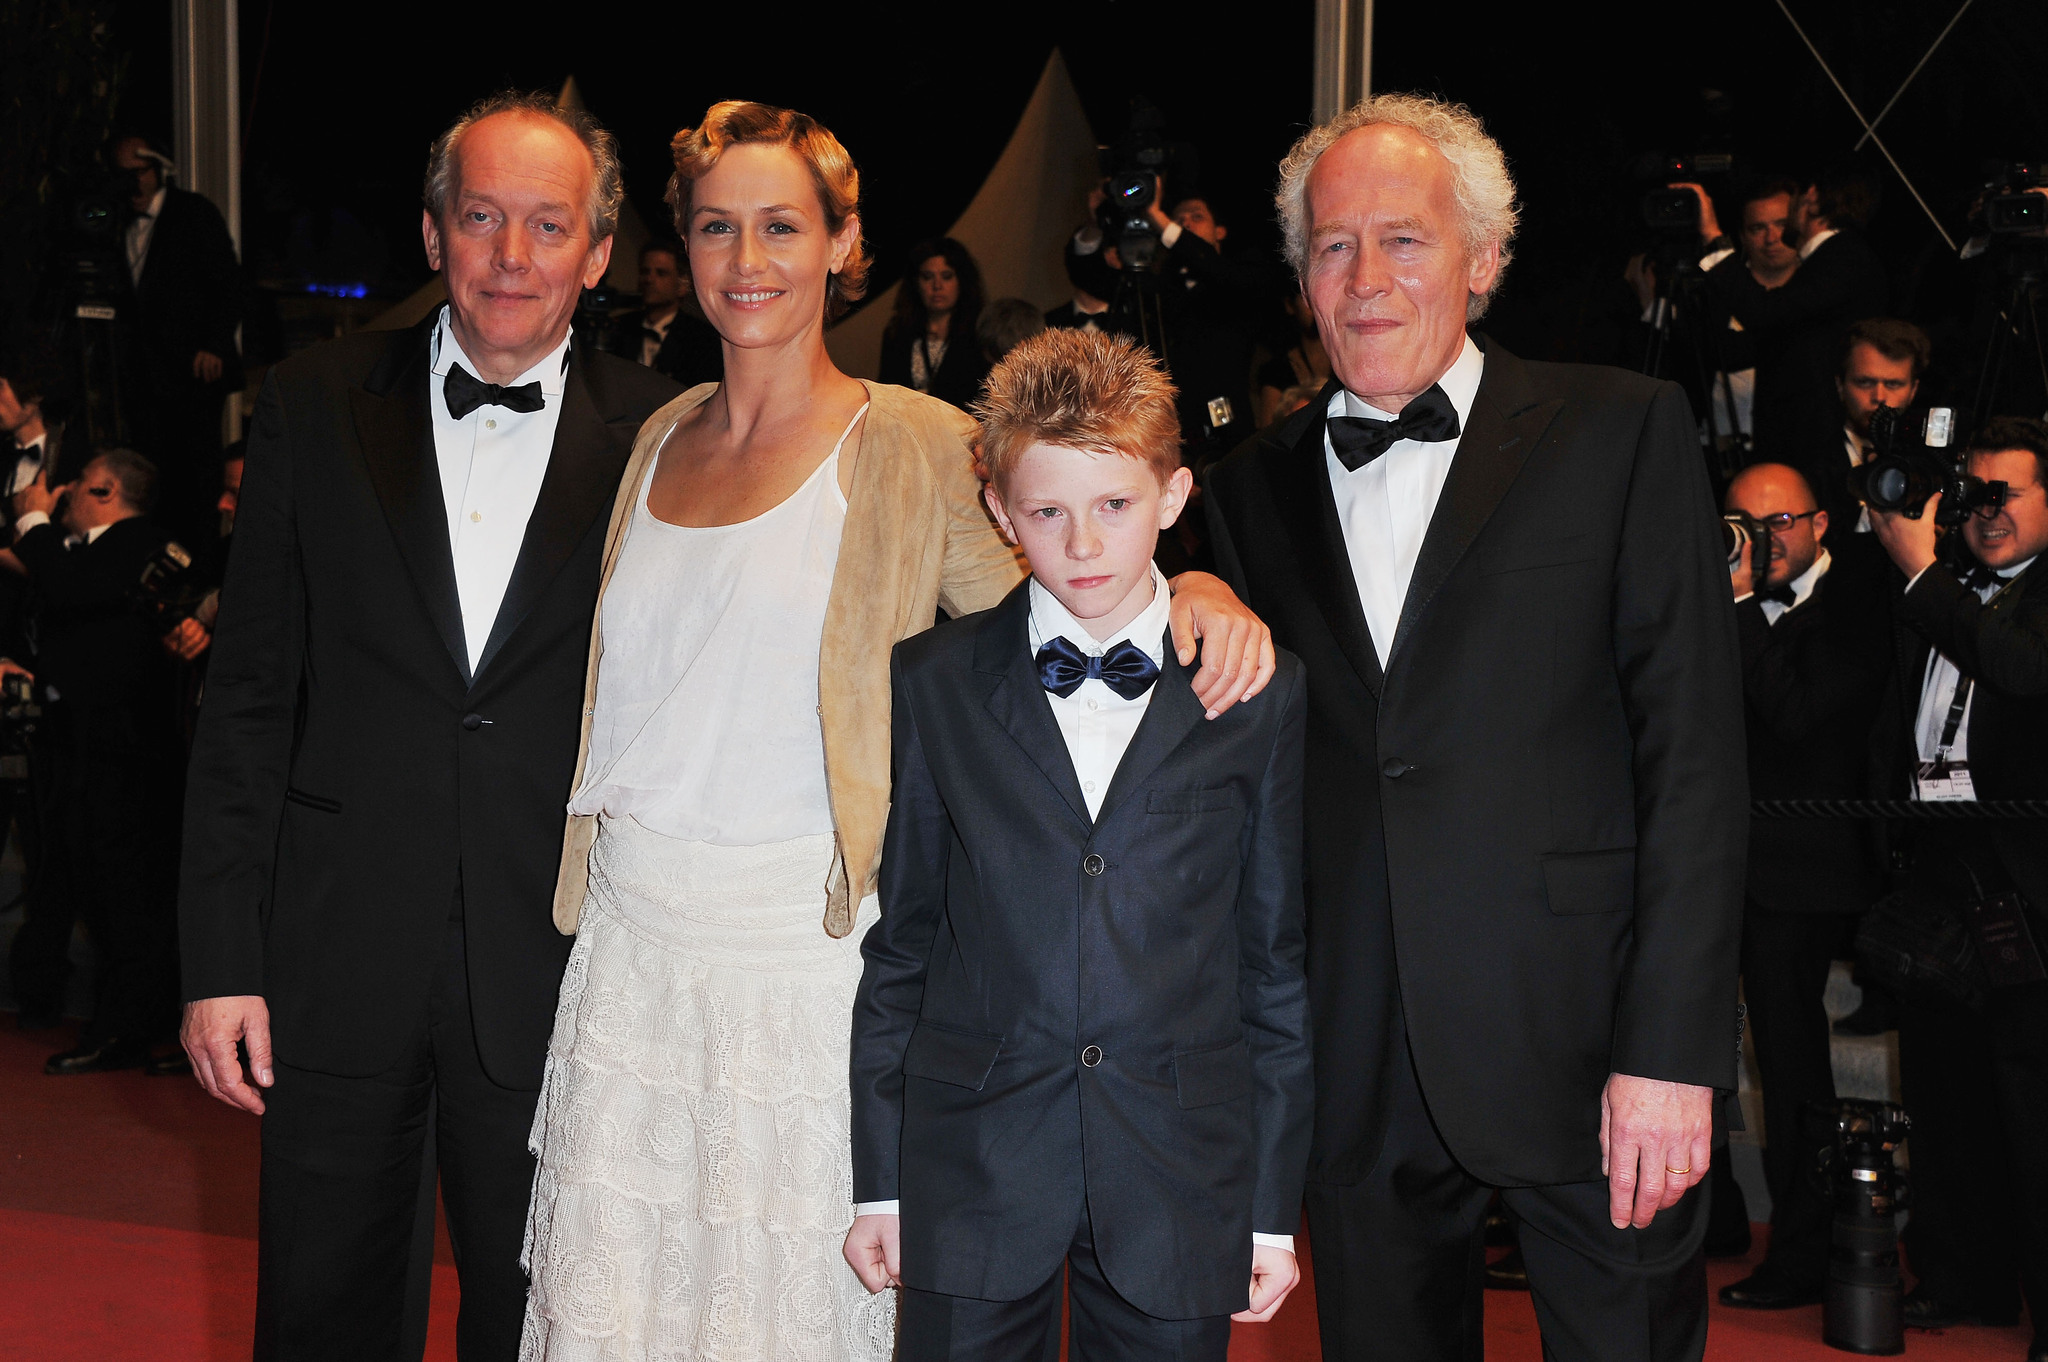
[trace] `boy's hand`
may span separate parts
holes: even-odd
[[[1209,573],[1186,572],[1172,579],[1170,627],[1177,658],[1184,666],[1196,656],[1196,640],[1201,639],[1201,666],[1193,679],[1194,690],[1212,720],[1239,701],[1253,698],[1267,685],[1277,666],[1270,628],[1242,603],[1228,585]]]
[[[900,1286],[900,1217],[892,1214],[870,1214],[857,1217],[848,1232],[843,1247],[844,1257],[865,1287],[873,1294],[891,1286]]]
[[[1290,1251],[1265,1245],[1254,1245],[1248,1309],[1232,1314],[1233,1321],[1252,1323],[1267,1322],[1273,1317],[1301,1278],[1296,1255]]]

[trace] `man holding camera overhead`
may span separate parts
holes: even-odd
[[[2038,952],[2048,937],[2048,840],[2038,819],[1960,819],[1912,823],[1904,893],[1962,916],[1971,925],[1989,978],[1981,1014],[1958,1003],[1907,1002],[1901,1021],[1901,1064],[1914,1130],[1915,1212],[1908,1246],[1920,1284],[1907,1302],[1907,1322],[1927,1327],[2010,1316],[2014,1264],[2036,1331],[2029,1359],[2048,1359],[2048,1098],[2048,984]],[[1965,453],[1967,480],[1948,486],[1948,498],[1968,497],[1958,533],[1964,553],[1946,554],[1937,529],[1943,493],[1933,495],[1918,514],[1872,508],[1873,530],[1906,582],[1896,610],[1903,625],[1889,706],[1880,712],[1880,758],[1889,796],[1948,801],[2048,800],[2048,587],[2035,564],[2048,545],[2048,423],[2002,416],[1979,428]],[[1996,1107],[1985,1119],[1968,1119],[1987,1088]]]

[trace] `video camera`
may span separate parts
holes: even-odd
[[[1192,183],[1195,172],[1193,149],[1169,139],[1164,114],[1143,97],[1134,97],[1128,126],[1113,144],[1097,148],[1106,196],[1098,211],[1098,225],[1118,250],[1124,271],[1135,273],[1148,271],[1157,257],[1159,240],[1146,214],[1166,182]]]
[[[1984,227],[1992,236],[2007,236],[2038,232],[2048,227],[2048,198],[2029,190],[2048,187],[2048,164],[2034,161],[1997,164],[1988,171],[1984,187],[1987,194],[1982,207]]]
[[[1677,156],[1654,153],[1637,160],[1636,178],[1653,186],[1645,191],[1638,205],[1643,224],[1661,238],[1674,237],[1689,244],[1696,241],[1700,214],[1696,195],[1691,190],[1668,187],[1674,182],[1696,182],[1706,178],[1729,174],[1734,168],[1734,157],[1719,152]]]
[[[1995,511],[2004,504],[2008,491],[2006,483],[1979,479],[1964,473],[1959,459],[1948,451],[1953,432],[1953,411],[1947,408],[1930,408],[1920,425],[1921,443],[1913,443],[1907,433],[1910,422],[1904,410],[1880,406],[1871,414],[1870,435],[1875,451],[1871,459],[1848,473],[1850,492],[1870,508],[1920,519],[1930,498],[1939,493],[1942,500],[1934,518],[1938,526],[1954,529],[1979,510]]]

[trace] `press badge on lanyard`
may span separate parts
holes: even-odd
[[[1948,754],[1954,742],[1969,701],[1973,685],[1972,678],[1962,677],[1958,682],[1944,721],[1935,760],[1920,762],[1916,778],[1916,797],[1922,801],[1972,801],[1976,799],[1967,761],[1951,761]]]

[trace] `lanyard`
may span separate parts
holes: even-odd
[[[1949,768],[1949,752],[1954,743],[1963,717],[1968,705],[1974,683],[1972,678],[1960,675],[1947,712],[1937,748],[1937,755],[1931,775],[1938,779],[1947,777]]]

